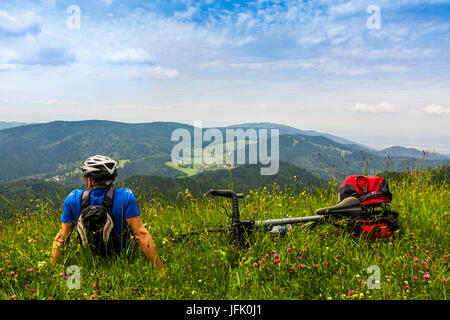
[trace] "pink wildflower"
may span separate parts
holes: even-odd
[[[425,279],[429,279],[430,277],[430,275],[428,274],[426,274],[422,277]]]
[[[351,290],[349,290],[348,293],[349,296],[353,295],[354,292]]]
[[[291,248],[287,248],[287,252],[290,253],[291,252]]]
[[[417,262],[420,260],[417,258],[415,258],[414,261]]]
[[[253,265],[253,266],[257,267],[258,265],[259,264],[255,262]]]
[[[445,278],[443,278],[442,281],[442,283],[447,283],[447,279]]]
[[[325,265],[328,265],[328,263],[329,262],[325,261],[324,260],[323,265],[327,266]]]
[[[405,289],[410,289],[410,286],[408,284],[406,287],[405,285]]]
[[[289,269],[293,271],[295,270],[295,267],[293,266]]]
[[[275,254],[274,257],[276,259],[280,256],[277,254]]]

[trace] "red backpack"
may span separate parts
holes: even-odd
[[[352,175],[345,179],[338,189],[338,201],[340,202],[348,197],[355,197],[360,200],[361,206],[366,208],[383,207],[392,200],[392,195],[389,189],[388,182],[382,177],[372,176]]]
[[[392,195],[389,189],[388,183],[383,177],[371,176],[353,175],[345,179],[338,189],[338,201],[340,202],[346,198],[353,197],[359,199],[361,206],[365,211],[375,213],[375,208],[382,207],[383,211],[382,215],[377,217],[369,215],[367,217],[352,221],[348,226],[358,237],[362,236],[366,238],[392,238],[395,231],[399,229],[397,218],[398,214],[385,207],[392,199]]]

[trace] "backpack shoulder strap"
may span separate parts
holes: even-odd
[[[82,192],[81,202],[80,211],[81,211],[85,208],[90,206],[91,205],[90,200],[90,190],[86,190]]]
[[[113,206],[114,194],[115,190],[114,188],[110,188],[107,192],[103,200],[103,205],[107,206],[111,211]]]

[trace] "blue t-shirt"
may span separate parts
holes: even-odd
[[[129,242],[130,238],[130,233],[127,227],[126,219],[137,216],[140,216],[140,212],[138,208],[136,198],[130,189],[126,188],[115,189],[113,202],[112,217],[114,224],[115,237],[116,241],[120,241],[122,245]],[[64,223],[68,223],[77,222],[80,215],[81,197],[84,190],[78,189],[71,192],[65,200],[63,212],[60,221]],[[100,205],[109,189],[92,189],[90,195],[90,200],[92,205]]]

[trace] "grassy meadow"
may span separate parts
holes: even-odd
[[[401,231],[395,239],[374,241],[357,238],[332,225],[298,225],[290,232],[284,235],[256,231],[251,235],[249,248],[236,249],[231,243],[227,234],[209,233],[187,237],[177,237],[184,233],[223,226],[229,223],[222,205],[231,213],[231,203],[223,199],[207,197],[195,198],[187,191],[171,201],[166,200],[138,198],[142,218],[154,240],[159,254],[166,268],[165,272],[159,272],[140,254],[118,256],[108,260],[93,258],[79,246],[74,232],[69,246],[60,262],[54,265],[50,261],[52,242],[59,229],[61,211],[46,207],[43,201],[25,217],[16,211],[14,219],[0,221],[0,300],[67,300],[166,299],[187,300],[234,299],[287,300],[310,299],[336,300],[359,299],[421,299],[448,300],[450,289],[448,282],[450,246],[449,205],[450,194],[448,184],[434,182],[426,172],[416,171],[401,178],[389,181],[393,199],[390,207],[399,213]],[[337,204],[336,183],[331,182],[319,190],[305,191],[300,194],[290,194],[286,188],[259,189],[246,194],[240,205],[241,219],[264,219],[314,215],[316,209]],[[74,280],[68,266],[78,265],[81,282],[79,288],[69,288],[67,283]],[[378,274],[379,288],[368,286]],[[371,273],[375,269],[380,272]]]

